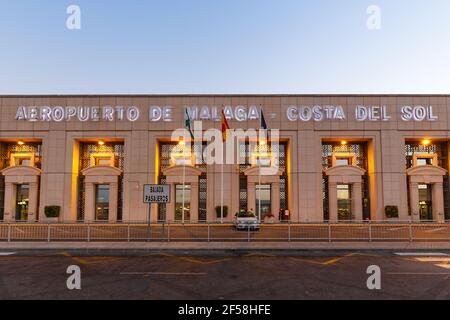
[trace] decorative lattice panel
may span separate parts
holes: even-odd
[[[4,142],[0,144],[0,170],[9,167],[10,163],[11,155],[16,153],[30,153],[34,154],[35,167],[41,168],[42,156],[42,147],[41,143],[27,143],[23,145],[19,145],[16,143],[8,143]]]
[[[368,169],[367,146],[367,142],[363,142],[359,143],[350,143],[346,145],[342,145],[339,143],[322,143],[322,164],[324,171],[332,166],[332,162],[333,154],[345,153],[346,154],[354,154],[356,158],[356,165],[361,168],[366,170]]]
[[[0,220],[1,222],[4,218],[4,200],[5,190],[5,177],[2,175],[0,175]]]

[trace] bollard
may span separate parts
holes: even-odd
[[[90,225],[88,222],[87,229],[87,242],[90,242]]]
[[[369,242],[372,242],[372,228],[370,220],[369,223]]]
[[[212,241],[210,239],[210,223],[208,222],[207,226],[208,230],[207,228],[208,234],[208,242]]]
[[[51,226],[49,222],[48,224],[48,231],[47,238],[47,242],[50,242],[51,238]]]
[[[410,221],[409,228],[409,241],[412,242],[413,242],[413,235],[412,224]]]
[[[167,226],[168,230],[167,231],[167,242],[170,242],[170,223],[168,220]]]
[[[330,244],[332,241],[331,226],[330,222],[328,225],[328,238]]]
[[[127,230],[127,241],[130,242],[131,238],[130,240],[131,236],[131,228],[130,223],[128,223]]]
[[[291,223],[292,222],[288,221],[288,242],[291,242]]]
[[[12,225],[8,224],[8,242],[11,242],[11,226]]]

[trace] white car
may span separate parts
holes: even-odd
[[[252,214],[241,214],[243,213],[236,215],[235,222],[235,228],[238,230],[259,230],[260,228],[260,223],[256,216]]]

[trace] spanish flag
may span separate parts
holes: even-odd
[[[223,109],[221,113],[222,117],[222,134],[223,142],[225,142],[227,138],[227,130],[231,129],[230,128],[228,122],[226,118]]]

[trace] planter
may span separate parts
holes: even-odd
[[[264,223],[271,224],[275,223],[275,218],[273,217],[265,217],[264,219]]]
[[[49,223],[57,223],[59,222],[59,218],[57,217],[46,217],[46,222]]]

